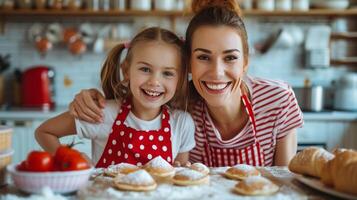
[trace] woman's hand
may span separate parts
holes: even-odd
[[[74,100],[70,103],[69,107],[69,111],[72,116],[81,120],[92,123],[98,123],[103,121],[103,114],[101,109],[103,109],[105,105],[105,99],[103,95],[96,89],[88,89],[84,90],[81,90],[80,93],[76,94]]]

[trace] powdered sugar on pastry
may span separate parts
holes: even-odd
[[[186,169],[179,170],[181,171],[176,172],[175,176],[182,176],[186,177],[190,180],[197,180],[201,179],[206,176],[206,175],[195,170],[184,168]]]
[[[115,182],[119,183],[123,183],[133,185],[150,185],[155,183],[154,179],[153,179],[149,173],[144,170],[139,170],[124,176],[120,176],[115,178]]]
[[[255,167],[245,164],[238,164],[232,167],[233,168],[238,169],[238,170],[246,172],[253,171],[254,169],[254,171],[256,170]]]
[[[119,163],[121,164],[111,165],[103,171],[107,174],[110,174],[125,173],[134,171],[139,169],[140,168],[135,165],[127,163]]]
[[[197,171],[202,173],[206,175],[209,174],[209,168],[203,164],[201,163],[195,163],[191,165],[190,168]]]
[[[150,166],[155,168],[159,168],[163,169],[172,170],[173,168],[167,161],[160,156],[158,156],[156,157],[147,163],[146,166]]]

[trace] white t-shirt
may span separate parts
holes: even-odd
[[[106,101],[106,105],[103,111],[104,115],[104,122],[99,124],[89,123],[75,118],[75,123],[76,127],[77,135],[82,138],[87,138],[92,140],[92,161],[96,164],[100,158],[103,152],[107,142],[113,124],[117,116],[119,109],[120,105],[114,100]],[[176,157],[178,153],[187,152],[194,148],[195,144],[194,134],[195,130],[193,119],[189,113],[184,111],[178,110],[169,109],[170,119],[172,148],[173,158],[177,158]],[[138,118],[130,111],[124,123],[125,125],[129,126],[138,130],[156,130],[161,128],[161,114],[154,119],[150,121],[142,120]]]

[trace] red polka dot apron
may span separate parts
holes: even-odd
[[[219,147],[210,145],[207,134],[205,134],[206,139],[204,147],[205,151],[204,154],[206,154],[203,159],[205,164],[211,167],[215,167],[228,166],[238,164],[247,164],[255,166],[264,166],[264,154],[261,148],[261,146],[256,136],[257,131],[256,130],[256,126],[255,119],[251,103],[250,103],[249,99],[246,95],[242,95],[242,101],[246,111],[249,116],[249,119],[251,123],[254,135],[254,143],[244,147],[240,148],[241,147],[223,148]],[[204,108],[202,113],[203,123],[203,132],[206,133],[208,131],[204,122],[206,121],[206,113]],[[205,106],[205,104],[202,105]]]
[[[171,135],[171,128],[169,122],[169,115],[167,106],[162,106],[161,127],[159,130],[139,130],[126,126],[124,122],[130,112],[131,106],[130,101],[124,101],[112,126],[112,131],[109,136],[108,140],[101,157],[96,165],[97,168],[104,168],[110,165],[116,164],[124,162],[140,166],[145,164],[152,159],[158,156],[160,156],[170,163],[172,164],[173,160],[172,156]]]

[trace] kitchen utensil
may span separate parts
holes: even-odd
[[[35,45],[36,45],[36,49],[38,50],[41,55],[45,55],[50,49],[52,49],[53,44],[52,46],[51,40],[50,42],[46,37],[41,37],[37,38]]]
[[[306,66],[312,68],[320,68],[329,67],[330,63],[330,50],[329,45],[331,32],[331,28],[329,26],[325,25],[317,25],[310,28],[309,29],[307,33],[305,44],[306,60]]]
[[[39,23],[37,23],[33,24],[29,29],[28,32],[27,37],[30,42],[35,42],[40,36],[41,38],[41,35],[44,29],[44,26],[43,25]]]
[[[21,82],[21,88],[22,106],[26,107],[30,107],[46,109],[53,108],[55,104],[54,101],[54,71],[50,67],[46,66],[34,66],[29,68],[22,73]]]
[[[45,34],[46,38],[52,43],[55,44],[61,41],[62,41],[63,35],[63,30],[60,24],[58,23],[53,23],[48,26],[46,31]]]
[[[4,56],[0,54],[0,75],[10,67],[10,54],[4,55]]]
[[[87,23],[84,23],[80,25],[79,30],[79,36],[85,44],[90,44],[94,42],[95,34],[91,24]]]
[[[92,168],[84,170],[72,171],[66,171],[44,172],[30,172],[20,171],[16,170],[16,164],[12,164],[6,167],[9,172],[15,186],[21,190],[26,192],[33,193],[40,193],[43,187],[49,187],[53,192],[58,193],[70,193],[76,191],[87,184],[91,173],[94,169]]]
[[[334,104],[334,108],[339,110],[356,111],[357,111],[357,73],[348,73],[340,78],[337,83],[335,94]]]
[[[78,55],[82,54],[86,51],[87,47],[85,43],[80,39],[77,39],[77,40],[69,44],[69,48],[70,52],[74,55]]]
[[[309,111],[318,112],[323,110],[324,106],[324,91],[323,87],[319,85],[314,85],[316,86],[310,86],[298,88],[293,88],[293,90],[297,99],[299,105],[301,109],[305,111]]]

